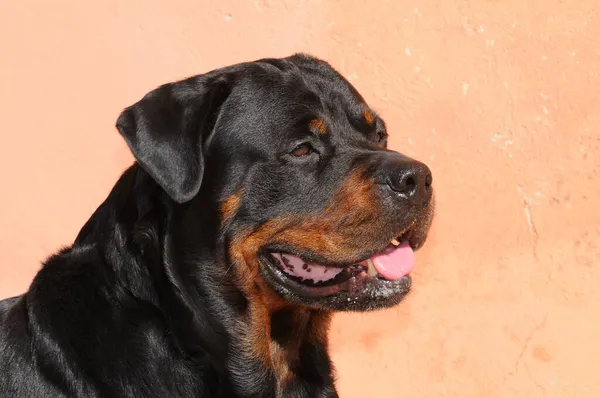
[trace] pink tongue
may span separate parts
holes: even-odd
[[[408,242],[403,242],[397,247],[391,247],[372,257],[373,264],[378,273],[386,279],[391,280],[397,280],[410,273],[414,267],[414,253]]]

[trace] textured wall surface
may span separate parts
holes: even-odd
[[[432,167],[438,200],[437,215],[429,243],[417,256],[414,293],[397,309],[371,314],[348,314],[336,316],[332,347],[342,397],[600,397],[600,180],[600,4],[595,0],[570,2],[554,0],[456,1],[358,1],[161,1],[141,0],[92,2],[69,1],[0,1],[0,182],[0,298],[24,292],[43,258],[71,240],[132,159],[113,126],[119,111],[159,84],[239,61],[306,51],[325,58],[346,75],[388,122],[392,147],[425,161]]]

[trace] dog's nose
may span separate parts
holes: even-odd
[[[417,203],[427,204],[431,195],[432,175],[430,170],[425,164],[411,159],[410,161],[400,162],[389,169],[386,182],[390,190],[395,194]]]

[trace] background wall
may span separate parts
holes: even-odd
[[[600,75],[600,3],[594,0],[570,2],[554,0],[452,1],[344,1],[162,1],[140,0],[89,2],[76,1],[6,0],[0,2],[0,183],[0,298],[24,292],[42,259],[72,239],[132,159],[113,126],[119,111],[159,84],[236,62],[306,51],[327,59],[351,80],[388,122],[392,147],[427,162],[433,170],[438,202],[438,213],[428,246],[418,253],[414,294],[398,309],[377,313],[336,316],[332,347],[342,397],[600,397],[598,361],[600,354],[600,182]]]

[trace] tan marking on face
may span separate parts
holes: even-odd
[[[239,209],[243,193],[243,189],[240,190],[226,199],[220,203],[221,223],[221,228],[230,221]]]
[[[327,127],[325,123],[320,119],[313,119],[309,124],[310,129],[317,133],[318,134],[322,135],[326,134],[327,131]]]
[[[374,115],[371,111],[367,109],[363,109],[362,113],[363,117],[367,124],[371,125],[373,124],[375,120],[375,116]]]
[[[377,224],[379,202],[374,191],[375,183],[370,179],[366,178],[363,169],[357,169],[349,176],[324,210],[318,214],[293,222],[286,226],[280,226],[280,231],[272,239],[277,242],[289,243],[300,249],[311,249],[318,252],[332,261],[344,262],[350,256],[360,251],[366,246],[370,245],[369,241],[373,235],[371,226]]]
[[[288,242],[299,248],[315,250],[333,261],[345,261],[349,255],[357,255],[366,245],[370,245],[369,238],[372,234],[370,226],[375,224],[379,204],[374,190],[375,184],[365,176],[365,169],[356,169],[346,179],[323,211],[311,216],[299,217],[293,214],[271,219],[254,230],[241,230],[233,237],[229,247],[229,251],[237,284],[247,297],[249,304],[247,323],[241,336],[245,349],[250,352],[253,358],[258,359],[275,372],[277,379],[283,383],[293,377],[288,366],[297,354],[299,346],[282,347],[271,339],[271,314],[276,311],[291,307],[266,282],[260,275],[259,250],[267,245],[278,242]],[[326,348],[330,316],[329,312],[313,312],[309,323],[304,322],[303,326],[304,334],[297,339],[315,344],[319,342]]]

